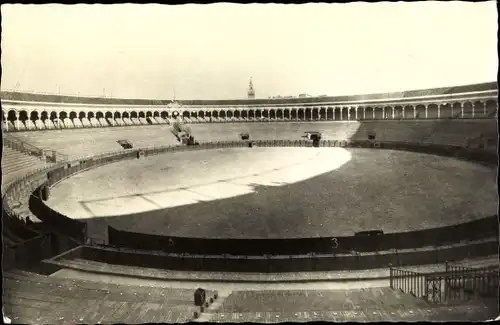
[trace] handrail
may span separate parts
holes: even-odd
[[[498,265],[475,268],[467,267],[451,267],[448,262],[445,262],[445,270],[440,272],[426,273],[400,269],[390,266],[390,287],[403,292],[408,293],[432,303],[441,303],[454,300],[469,300],[478,295],[483,296],[498,296],[499,272],[499,266]]]

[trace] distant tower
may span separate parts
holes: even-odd
[[[248,94],[248,99],[255,99],[255,91],[253,87],[252,78],[250,78],[249,87],[247,94]]]

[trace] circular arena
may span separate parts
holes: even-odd
[[[6,93],[1,97],[5,109],[2,195],[4,252],[3,256],[6,311],[17,322],[69,323],[218,321],[258,322],[327,320],[342,321],[484,319],[498,313],[498,289],[497,90],[490,84],[457,87],[451,94],[442,89],[411,92],[414,99],[389,95],[380,103],[381,96],[352,98],[349,105],[336,98],[257,101],[251,105],[247,102],[147,103],[140,100],[110,100],[58,97],[30,94]]]
[[[58,212],[71,218],[94,223],[93,229],[111,226],[116,229],[149,234],[183,237],[216,238],[289,238],[351,236],[358,232],[380,229],[385,233],[393,233],[434,228],[464,223],[496,214],[496,170],[472,162],[429,154],[403,151],[351,148],[286,148],[233,148],[167,153],[142,159],[122,161],[82,172],[61,181],[53,186],[47,205]]]

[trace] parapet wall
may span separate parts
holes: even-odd
[[[422,248],[455,243],[462,241],[472,241],[499,235],[497,215],[459,225],[433,229],[373,236],[358,236],[331,238],[273,239],[202,239],[159,236],[124,231],[108,227],[109,246],[154,251],[162,251],[167,253],[217,255],[229,254],[246,256],[277,255],[324,254],[337,254],[355,252],[374,252]],[[87,241],[86,224],[63,215],[50,208],[40,199],[45,186],[49,188],[58,182],[77,173],[106,164],[123,160],[137,158],[142,151],[145,156],[177,151],[222,148],[247,147],[248,141],[206,143],[199,146],[183,146],[148,148],[108,154],[90,159],[69,163],[52,170],[48,174],[48,180],[40,186],[30,198],[30,208],[39,219],[61,232],[83,243]],[[353,147],[416,151],[470,160],[493,166],[497,166],[497,154],[479,149],[468,149],[459,147],[425,144],[416,144],[397,142],[350,141],[328,141],[320,142],[321,147]],[[256,145],[270,147],[311,146],[311,142],[304,140],[290,141],[279,140],[275,141],[253,141]]]

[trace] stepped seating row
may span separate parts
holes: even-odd
[[[223,313],[273,312],[300,312],[305,311],[312,312],[316,311],[343,310],[351,310],[360,308],[361,305],[363,309],[378,309],[380,308],[396,310],[410,306],[421,308],[425,308],[430,306],[425,301],[409,295],[405,295],[389,288],[382,288],[359,289],[347,290],[310,290],[256,291],[244,291],[234,292],[225,300],[218,312]]]
[[[85,129],[29,132],[20,132],[16,134],[17,138],[45,150],[55,150],[72,158],[96,155],[108,152],[116,152],[124,149],[116,142],[119,140],[128,140],[135,147],[175,145],[179,144],[178,140],[173,136],[168,125],[156,125],[146,128],[142,127],[104,128],[92,130],[91,132]]]
[[[418,143],[424,142],[441,144],[460,145],[465,145],[467,137],[475,137],[481,134],[496,134],[496,120],[480,120],[452,121],[393,121],[335,122],[317,123],[319,122],[247,124],[231,123],[222,127],[216,124],[191,124],[191,131],[195,139],[201,142],[218,141],[230,141],[239,140],[242,133],[249,133],[252,140],[302,140],[305,132],[312,131],[321,132],[323,140],[342,140],[346,139],[359,140],[367,140],[370,135],[375,135],[377,140],[384,141],[404,141]]]
[[[58,129],[81,128],[119,126],[123,126],[165,124],[169,124],[169,119],[165,119],[158,117],[136,118],[80,118],[72,118],[57,119],[34,120],[36,121],[28,120],[24,121],[17,120],[13,122],[11,121],[2,121],[2,129],[5,131],[9,131],[13,130],[18,131],[31,131],[35,130]]]
[[[240,140],[240,134],[249,133],[252,140],[297,140],[304,139],[305,132],[313,131],[322,132],[324,140],[367,140],[370,135],[376,135],[376,139],[382,141],[398,141],[417,142],[458,145],[466,145],[469,138],[475,138],[483,134],[495,135],[497,128],[495,120],[468,120],[460,121],[446,120],[444,121],[396,121],[332,122],[319,122],[261,123],[257,124],[249,123],[229,123],[222,126],[218,124],[191,124],[190,128],[195,139],[200,142]],[[169,124],[157,124],[146,128],[140,127],[107,128],[97,129],[90,132],[84,129],[78,130],[65,130],[30,132],[17,132],[19,139],[45,150],[54,150],[72,157],[80,157],[121,150],[123,148],[115,141],[122,140],[128,140],[136,147],[171,145],[177,145],[178,141],[171,133]]]
[[[17,178],[27,174],[38,169],[44,168],[49,166],[51,164],[35,156],[30,156],[26,154],[10,148],[4,145],[2,156],[2,186],[5,186]]]
[[[186,321],[192,318],[194,311],[199,310],[194,305],[194,289],[179,289],[159,287],[148,287],[65,279],[43,276],[23,271],[16,270],[3,273],[3,293],[4,313],[19,322],[61,323],[62,319],[66,323],[95,323],[99,322],[110,323],[121,322],[125,323],[162,322],[173,322]]]

